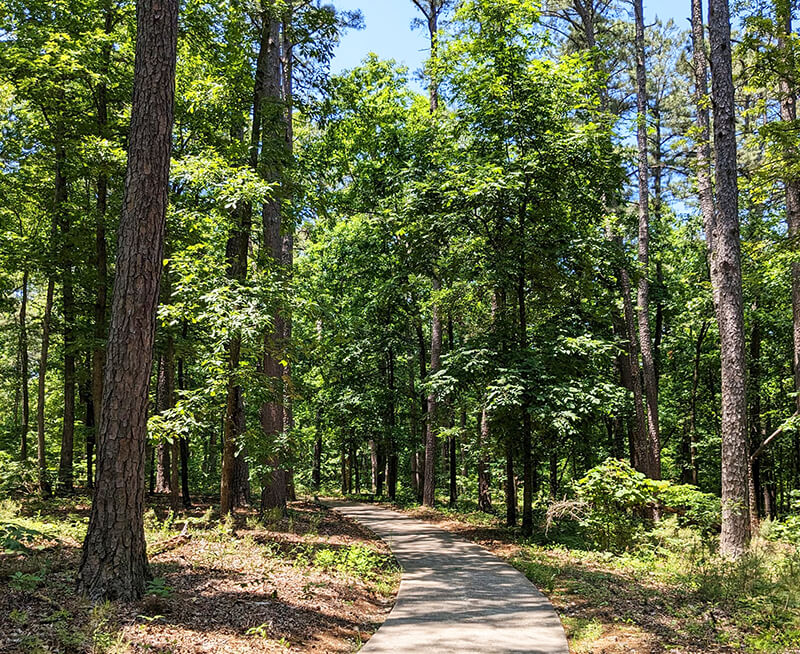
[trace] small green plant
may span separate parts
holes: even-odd
[[[21,610],[13,609],[9,614],[9,620],[13,623],[20,626],[24,625],[28,622],[29,616],[27,612]]]
[[[39,575],[17,571],[11,577],[9,584],[11,588],[21,591],[34,591],[44,579],[44,575]]]
[[[164,579],[160,577],[156,577],[146,583],[146,594],[153,595],[163,598],[167,598],[172,597],[173,589],[167,585]]]
[[[246,630],[245,635],[266,639],[270,637],[271,625],[267,623],[263,623],[263,624],[250,628]]]

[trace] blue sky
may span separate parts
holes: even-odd
[[[369,52],[374,52],[384,59],[394,59],[408,66],[412,72],[420,68],[426,56],[426,36],[421,29],[411,30],[411,22],[418,13],[411,0],[331,0],[336,7],[343,10],[361,9],[365,20],[365,30],[351,31],[344,35],[333,62],[333,71],[337,72],[357,65]],[[644,5],[646,22],[651,22],[657,16],[664,20],[672,18],[680,28],[688,28],[688,18],[690,14],[690,0],[654,0],[650,2],[645,0]]]

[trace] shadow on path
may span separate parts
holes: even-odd
[[[549,601],[518,571],[479,546],[456,537],[440,528],[390,510],[370,505],[346,502],[327,502],[337,511],[369,528],[386,541],[404,570],[396,604],[385,623],[361,650],[364,654],[401,653],[463,653],[568,654],[569,650],[561,622]]]

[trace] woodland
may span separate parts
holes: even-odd
[[[203,639],[221,638],[238,651],[354,651],[382,621],[400,579],[384,543],[323,509],[317,498],[345,496],[393,505],[484,544],[527,574],[558,608],[574,652],[790,652],[800,648],[800,240],[800,41],[794,0],[685,0],[686,23],[644,21],[643,0],[393,0],[413,5],[428,47],[425,69],[416,71],[366,52],[359,66],[333,75],[330,65],[343,34],[363,28],[363,14],[319,0],[0,0],[0,590],[0,652],[202,651]],[[275,580],[262,585],[264,560]]]

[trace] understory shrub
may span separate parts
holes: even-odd
[[[614,551],[629,550],[652,525],[652,517],[657,514],[676,514],[679,526],[696,526],[704,535],[718,531],[721,518],[721,502],[716,496],[702,492],[692,485],[678,485],[665,481],[651,480],[624,461],[610,458],[590,470],[573,487],[573,497],[552,503],[547,512],[548,530],[555,522],[570,520],[578,523],[588,541],[600,549]]]

